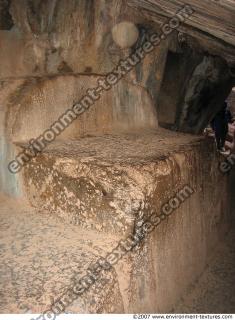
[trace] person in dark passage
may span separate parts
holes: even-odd
[[[211,126],[215,133],[215,136],[217,148],[220,152],[225,152],[225,148],[224,147],[226,139],[228,132],[228,123],[232,123],[232,117],[231,113],[228,108],[227,102],[225,101],[223,105],[223,107],[216,115],[211,122]]]

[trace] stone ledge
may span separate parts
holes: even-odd
[[[113,232],[117,234],[127,235],[134,231],[136,219],[143,213],[148,215],[153,206],[160,210],[159,204],[169,197],[181,185],[187,183],[187,178],[183,177],[179,169],[182,160],[188,162],[187,155],[190,157],[193,149],[200,146],[200,138],[187,135],[171,133],[166,130],[159,130],[158,134],[152,133],[125,135],[109,135],[97,137],[89,137],[74,141],[70,140],[63,142],[54,142],[40,155],[31,161],[24,171],[24,180],[27,194],[32,204],[40,209],[47,210],[65,220],[88,229],[105,232]],[[177,157],[177,153],[182,155]]]

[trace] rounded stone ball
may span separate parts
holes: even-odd
[[[115,25],[112,29],[112,36],[114,41],[118,46],[122,48],[122,49],[129,48],[135,44],[139,36],[139,32],[135,24],[131,22],[124,21]]]

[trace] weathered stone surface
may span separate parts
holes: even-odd
[[[16,43],[14,51],[8,49],[8,62],[20,64],[23,56],[24,60],[24,70],[15,67],[15,72],[11,72],[11,70],[1,65],[0,72],[0,76],[5,77],[12,77],[30,75],[44,75],[48,73],[55,74],[69,72],[76,72],[92,74],[96,73],[101,74],[109,72],[113,67],[113,59],[112,46],[117,51],[113,54],[121,57],[122,52],[114,43],[111,32],[112,28],[119,22],[125,11],[125,2],[120,0],[116,1],[114,6],[112,2],[105,0],[96,1],[92,0],[55,0],[47,2],[22,0],[18,1],[12,0],[10,11],[14,24],[14,28],[7,32],[0,32],[0,46],[7,50],[7,44],[15,33],[19,33],[21,36],[20,40]],[[27,69],[27,60],[33,62],[33,68]],[[21,46],[21,52],[15,55],[16,50]],[[0,57],[3,58],[1,53],[0,50]]]
[[[211,53],[220,52],[220,55],[228,59],[229,63],[233,65],[235,64],[234,56],[235,44],[235,3],[229,0],[216,1],[210,0],[203,1],[199,0],[193,0],[188,4],[193,8],[194,12],[178,29],[193,37],[201,47],[205,49]],[[140,1],[132,0],[128,0],[128,5],[137,8],[137,10],[141,10],[141,13],[146,15],[149,19],[161,24],[173,16],[185,5],[185,1],[177,0],[146,0]]]
[[[234,288],[235,284],[235,249],[234,245],[235,241],[235,236],[234,221],[233,221],[229,232],[224,239],[216,249],[214,254],[206,268],[201,276],[190,288],[178,305],[174,308],[173,312],[179,314],[196,313],[200,314],[207,313],[215,313],[219,314],[228,313],[234,314],[235,310]]]
[[[205,56],[185,46],[181,53],[168,52],[164,76],[162,81],[162,85],[159,93],[157,106],[159,118],[159,123],[163,126],[183,132],[196,133],[202,133],[204,129],[220,109],[230,92],[233,86],[234,80],[230,75],[228,65],[224,60],[217,57]]]
[[[31,202],[40,207],[44,204],[50,203],[51,213],[50,219],[44,212],[29,218],[25,215],[25,221],[30,221],[32,230],[36,230],[32,241],[37,238],[42,223],[42,229],[49,223],[48,236],[52,240],[45,243],[45,229],[41,247],[50,252],[46,247],[54,243],[53,229],[57,235],[54,249],[60,247],[58,252],[63,252],[64,248],[72,242],[74,249],[75,237],[77,237],[82,256],[84,245],[94,230],[84,235],[79,226],[64,225],[66,230],[58,232],[61,228],[55,226],[56,215],[69,218],[69,214],[75,206],[73,200],[75,194],[74,183],[81,194],[76,194],[77,204],[85,206],[83,211],[87,218],[87,223],[93,219],[92,229],[100,229],[95,241],[99,254],[105,254],[105,248],[99,249],[99,237],[107,236],[111,232],[113,236],[116,229],[113,245],[117,244],[116,239],[125,240],[136,228],[135,223],[148,216],[153,208],[158,212],[162,204],[169,200],[182,185],[189,184],[196,192],[168,217],[137,247],[114,267],[115,277],[111,290],[110,283],[103,292],[101,298],[99,294],[92,291],[81,307],[80,299],[70,310],[81,313],[87,305],[87,312],[97,312],[96,306],[100,306],[98,301],[94,308],[89,305],[93,298],[102,300],[105,307],[100,307],[99,312],[123,312],[128,313],[169,312],[188,287],[201,273],[214,247],[229,223],[229,209],[228,176],[223,176],[218,170],[218,160],[212,143],[198,142],[194,145],[187,144],[181,136],[179,150],[174,149],[177,141],[170,137],[171,144],[156,147],[155,151],[150,147],[150,142],[147,138],[135,141],[131,138],[132,150],[127,142],[122,154],[112,138],[113,146],[107,144],[108,138],[104,140],[103,149],[99,148],[99,138],[94,139],[94,144],[83,138],[78,148],[73,147],[69,154],[65,145],[56,146],[44,154],[44,162],[40,157],[27,168],[25,174],[25,181]],[[109,211],[109,204],[102,211],[107,214],[103,217],[110,227],[106,229],[102,224],[101,209],[91,216],[89,196],[96,197],[93,206],[94,211],[106,197],[117,205],[113,213]],[[127,215],[129,207],[133,212],[132,228],[118,233],[116,217],[121,217],[122,213],[120,209]],[[96,196],[95,191],[84,193],[79,187],[80,181],[98,191]],[[115,310],[111,310],[112,301],[108,299],[108,292],[112,292],[119,303]],[[11,280],[8,285],[9,293],[18,285]],[[169,155],[161,160],[161,149],[169,150]],[[91,250],[87,251],[84,261],[93,261],[92,255],[86,260]],[[52,270],[50,285],[55,281],[54,266]],[[130,201],[138,199],[138,215],[135,211],[136,205]],[[49,283],[44,294],[46,301],[50,290]],[[26,286],[23,286],[22,303],[25,298]],[[76,260],[71,259],[66,264],[76,265]],[[146,141],[145,151],[138,146]],[[61,176],[63,180],[63,187],[58,189]],[[64,239],[71,228],[73,230],[66,241]],[[63,258],[59,256],[60,265],[64,265]],[[41,255],[46,263],[51,259]],[[22,225],[15,220],[11,225]],[[67,278],[62,277],[62,282],[67,283]],[[62,206],[67,203],[68,212]],[[60,245],[60,236],[65,244]],[[32,227],[34,221],[38,231]],[[32,300],[28,300],[28,305],[32,306]],[[57,202],[62,195],[63,202]],[[44,301],[39,291],[40,301]],[[25,222],[22,229],[25,235]],[[60,157],[63,149],[63,159]],[[77,209],[77,215],[82,212]],[[47,281],[47,271],[44,279]],[[227,197],[220,197],[221,193]],[[121,183],[117,184],[118,177]],[[13,233],[20,234],[19,230]],[[41,307],[37,304],[39,312]],[[66,272],[70,272],[70,266]],[[16,275],[19,269],[15,269]]]
[[[19,183],[20,177],[16,175],[12,175],[7,169],[8,165],[12,158],[14,158],[16,154],[16,147],[12,144],[10,136],[6,132],[6,119],[7,105],[9,101],[9,98],[14,91],[22,84],[22,80],[17,80],[19,81],[0,82],[0,188],[1,192],[3,192],[13,196],[20,196],[20,190]]]
[[[32,89],[31,81],[35,81],[35,87],[39,87],[39,83],[47,82],[43,78],[38,81],[27,77],[32,76],[48,77],[46,75],[70,74],[92,85],[95,76],[107,74],[117,64],[120,59],[125,57],[148,39],[148,35],[159,30],[159,23],[154,23],[148,14],[154,14],[159,19],[172,17],[181,3],[172,1],[165,6],[164,1],[157,4],[153,1],[145,8],[145,1],[142,5],[148,12],[147,17],[126,5],[124,1],[118,1],[114,7],[106,0],[94,2],[68,0],[65,5],[65,1],[54,1],[43,3],[39,1],[34,3],[25,0],[21,2],[13,1],[10,9],[15,25],[10,31],[1,31],[0,46],[1,44],[0,57],[3,62],[0,67],[0,76],[5,80],[14,77],[26,77],[24,92],[28,86]],[[225,98],[234,82],[232,70],[226,65],[222,71],[218,64],[219,58],[204,56],[208,51],[212,54],[219,55],[232,62],[223,55],[226,48],[220,47],[216,51],[208,49],[204,38],[204,34],[199,30],[200,38],[204,39],[199,47],[196,38],[187,37],[192,33],[183,34],[184,42],[180,41],[180,36],[177,30],[161,43],[159,47],[136,66],[125,79],[127,84],[134,87],[129,90],[136,97],[140,104],[146,104],[145,99],[140,98],[142,90],[146,89],[152,100],[152,108],[158,110],[160,122],[180,131],[195,133],[201,132],[221,106],[221,101]],[[112,30],[122,21],[138,27],[139,37],[135,45],[128,49],[123,50],[113,41]],[[101,105],[112,104],[114,110],[122,127],[131,126],[133,114],[130,109],[130,118],[126,119],[119,107],[123,100],[120,93],[126,91],[117,87],[114,97],[120,95],[120,98],[109,99]],[[206,74],[195,82],[193,74],[204,60],[211,61],[210,67],[218,73],[217,79],[213,84]],[[210,18],[208,41],[218,42],[222,34],[218,34],[218,41],[213,40],[213,27],[220,7],[224,16],[230,15],[225,3],[213,5],[216,10],[214,15],[209,14]],[[188,30],[191,22],[195,20],[199,29],[199,19],[203,19],[203,5],[196,1],[197,13],[182,26]],[[78,127],[78,136],[97,129],[95,121],[100,122],[100,116],[89,116],[86,127],[81,133]],[[51,103],[60,105],[64,98],[54,99],[54,93],[45,85],[43,91],[48,90],[46,100],[50,99]],[[208,89],[208,83],[212,89],[210,95],[215,97],[204,107],[200,106],[201,100],[209,100],[205,93]],[[22,117],[25,111],[21,111],[16,121],[18,128],[24,123]],[[107,115],[106,123],[115,128],[112,123],[112,116]],[[54,111],[46,115],[46,125],[54,115]],[[200,92],[194,93],[196,82],[201,84]],[[81,79],[85,73],[90,75],[90,81]],[[134,108],[136,98],[125,108]],[[144,108],[144,117],[151,118],[148,110]],[[55,83],[52,91],[61,90]],[[61,89],[72,91],[73,84],[67,84],[72,87]],[[73,104],[69,97],[65,104]],[[102,131],[109,130],[104,124]],[[133,129],[141,126],[133,124]],[[68,133],[68,138],[75,135]],[[17,58],[13,53],[18,51]],[[32,92],[33,97],[39,94]],[[130,1],[129,5],[137,5]],[[106,111],[102,110],[103,118]],[[179,81],[171,80],[176,77]],[[171,56],[172,51],[177,54]],[[123,81],[123,87],[127,86]]]
[[[68,226],[45,214],[40,214],[20,201],[16,202],[1,196],[0,228],[1,254],[0,279],[1,286],[0,293],[0,313],[42,313],[50,309],[51,305],[65,293],[67,289],[73,288],[74,281],[80,279],[86,275],[88,267],[96,263],[99,258],[103,256],[113,248],[117,241],[111,234],[107,237]],[[122,300],[115,270],[100,273],[97,281],[88,291],[66,308],[66,312],[83,313],[120,313],[124,312]]]
[[[193,0],[197,13],[164,41],[111,90],[107,91],[90,109],[80,117],[49,147],[25,167],[23,174],[11,175],[7,169],[8,163],[29,140],[40,135],[69,108],[83,96],[88,88],[96,86],[98,78],[107,75],[123,59],[145,42],[151,33],[161,31],[162,24],[177,11],[183,1],[128,1],[139,9],[130,9],[125,1],[93,0],[10,1],[3,0],[4,10],[0,6],[0,27],[0,135],[0,190],[15,196],[24,195],[36,209],[32,214],[20,204],[4,204],[2,225],[3,260],[0,271],[1,286],[4,290],[1,308],[3,312],[41,312],[49,306],[51,296],[59,295],[70,283],[76,268],[82,275],[90,264],[116,246],[118,241],[139,231],[139,223],[153,211],[160,212],[162,205],[187,183],[195,190],[192,196],[167,218],[138,246],[95,285],[88,294],[68,308],[67,312],[112,313],[144,313],[169,312],[176,302],[203,270],[220,236],[222,237],[229,221],[230,190],[231,175],[222,175],[218,169],[220,159],[214,148],[213,142],[197,136],[183,135],[162,130],[148,132],[158,127],[158,120],[180,131],[200,133],[220,107],[234,82],[234,24],[228,19],[234,16],[232,3],[224,0],[210,7],[208,1]],[[137,25],[139,36],[135,44],[122,50],[113,40],[112,29],[122,21]],[[227,20],[223,27],[219,13]],[[209,20],[203,26],[206,14]],[[21,205],[22,211],[14,213]],[[147,10],[139,11],[147,4]]]
[[[196,67],[202,61],[202,56],[188,47],[187,46],[182,49],[175,52],[170,49],[167,54],[166,59],[163,77],[161,86],[157,100],[157,110],[159,117],[159,122],[161,126],[166,126],[170,128],[175,129],[181,112],[183,112],[183,108],[185,93],[188,90],[190,90],[189,86],[189,82]]]
[[[185,142],[185,148],[191,149],[191,143],[197,143],[197,138],[171,134],[164,130],[154,134],[132,135],[91,137],[76,141],[65,141],[51,144],[45,152],[27,165],[24,172],[27,191],[32,203],[57,215],[70,222],[92,229],[109,232],[110,230],[115,233],[127,234],[134,231],[135,221],[140,213],[150,211],[152,206],[156,204],[158,209],[157,200],[163,199],[170,194],[162,192],[162,184],[157,182],[171,183],[174,190],[180,182],[180,172],[175,171],[177,164],[167,159],[167,155],[180,150],[180,144]]]
[[[184,103],[180,113],[177,126],[180,131],[200,133],[213,118],[220,109],[230,92],[233,86],[233,80],[229,74],[228,68],[225,62],[217,58],[208,57],[204,57],[201,63],[196,67],[188,84],[188,87],[185,94]]]
[[[12,93],[8,101],[6,128],[13,141],[28,141],[39,136],[46,130],[50,128],[60,117],[86,94],[87,89],[98,87],[97,80],[102,78],[95,76],[78,76],[68,75],[44,79],[34,79],[26,81]],[[158,127],[156,112],[151,97],[145,89],[131,84],[124,79],[107,92],[105,90],[100,94],[100,98],[92,106],[75,120],[59,137],[59,139],[64,139],[68,138],[73,139],[92,134],[100,134],[110,132],[114,132],[129,131],[153,128]]]
[[[135,44],[139,37],[139,32],[137,27],[133,23],[124,21],[115,25],[112,29],[112,34],[114,42],[119,46],[124,49],[126,48],[130,48]]]

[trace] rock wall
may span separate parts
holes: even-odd
[[[1,96],[1,117],[2,131],[1,158],[1,191],[18,190],[17,184],[20,178],[11,176],[7,169],[8,163],[17,152],[13,142],[27,141],[41,134],[50,126],[69,108],[83,96],[86,90],[97,85],[97,81],[113,69],[121,58],[126,57],[130,51],[123,50],[112,40],[112,29],[117,23],[126,19],[141,25],[145,23],[140,18],[126,9],[125,1],[116,1],[114,6],[112,1],[103,0],[99,1],[66,1],[62,0],[45,3],[26,1],[11,1],[11,5],[6,1],[0,14],[8,17],[1,27],[0,34],[0,58],[2,62],[0,68]],[[77,138],[88,135],[101,134],[111,132],[133,131],[157,128],[158,124],[155,104],[156,100],[155,88],[159,87],[159,80],[162,70],[162,60],[157,61],[155,53],[152,53],[120,82],[109,91],[104,94],[87,113],[82,116],[61,135],[59,139]],[[156,49],[161,56],[164,47]],[[9,189],[6,185],[6,180],[10,185]]]
[[[6,120],[7,126],[10,130],[9,134],[14,142],[21,141],[28,141],[39,136],[46,130],[51,127],[54,122],[86,94],[86,90],[97,87],[97,81],[100,77],[87,75],[79,76],[68,75],[66,76],[59,76],[48,79],[39,79],[24,82],[22,86],[17,90],[12,97],[11,106],[9,102],[8,112]],[[113,89],[104,92],[94,104],[59,136],[59,139],[78,138],[82,136],[114,132],[140,130],[146,128],[152,129],[157,128],[157,116],[150,97],[146,91],[133,85],[124,79],[117,84]]]
[[[22,82],[19,80],[12,82],[8,81],[4,82],[1,82],[0,91],[0,171],[0,189],[1,191],[13,196],[21,196],[22,194],[20,179],[19,175],[12,175],[7,169],[9,161],[17,155],[17,151],[11,140],[10,136],[6,133],[6,117],[7,107],[9,96],[12,91],[13,93]]]
[[[5,168],[16,152],[14,142],[26,142],[39,135],[57,120],[59,116],[79,100],[87,89],[96,85],[98,79],[108,74],[117,64],[119,60],[125,58],[146,40],[151,33],[161,31],[161,25],[130,6],[124,1],[116,1],[114,6],[112,1],[106,0],[92,1],[56,0],[45,3],[40,1],[34,2],[28,0],[18,1],[2,1],[1,11],[2,23],[0,34],[0,58],[2,62],[0,68],[1,96],[2,150],[1,164]],[[201,49],[197,51],[189,38],[176,30],[127,74],[124,79],[101,97],[92,108],[71,125],[59,138],[63,140],[74,139],[88,135],[141,131],[158,128],[158,120],[161,125],[169,127],[174,130],[195,133],[200,133],[220,107],[223,100],[228,94],[234,81],[227,63],[223,58],[212,57]],[[113,39],[112,28],[124,21],[134,23],[139,34],[137,42],[129,48],[122,48]],[[16,190],[19,178],[15,177],[9,178],[8,170],[2,170],[1,177],[2,190],[4,190],[5,181],[9,181],[11,190]]]

